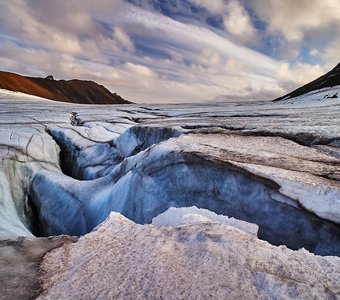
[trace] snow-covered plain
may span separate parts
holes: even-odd
[[[340,121],[338,117],[340,110],[340,98],[326,98],[337,91],[334,87],[331,92],[325,90],[292,100],[275,103],[228,104],[136,105],[93,106],[65,104],[17,93],[2,91],[0,97],[1,164],[0,169],[2,206],[0,224],[1,237],[56,235],[60,234],[81,235],[86,234],[106,219],[111,211],[116,211],[140,224],[151,223],[152,219],[172,207],[184,207],[195,206],[258,225],[260,238],[277,245],[284,244],[293,249],[305,248],[322,255],[340,255],[340,158]]]

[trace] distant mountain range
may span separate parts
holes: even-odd
[[[88,81],[75,79],[71,80],[55,80],[51,74],[45,78],[27,77],[14,73],[0,71],[0,89],[6,89],[11,91],[20,92],[58,101],[85,104],[126,104],[131,103],[115,93],[112,93],[102,85],[100,85],[92,81]]]
[[[76,79],[70,80],[55,80],[51,74],[45,78],[27,77],[14,73],[0,71],[0,89],[6,89],[11,91],[20,92],[58,101],[85,104],[126,104],[131,103],[115,93],[112,93],[103,86],[91,81],[80,80]],[[274,100],[274,102],[297,97],[310,92],[317,90],[336,86],[340,86],[340,62],[337,66],[327,73],[305,85],[289,93]],[[332,97],[340,97],[336,95]]]
[[[278,101],[292,98],[308,93],[312,91],[330,87],[339,86],[340,84],[340,62],[337,66],[327,73],[323,75],[315,80],[295,90],[290,93],[278,98],[272,101]]]

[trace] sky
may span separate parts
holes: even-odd
[[[70,79],[74,78],[92,80],[119,94],[126,99],[138,103],[165,103],[269,100],[282,95],[314,79],[333,68],[340,60],[340,0],[148,0],[98,0],[94,1],[60,0],[0,0],[0,69],[29,76],[44,77],[51,74],[56,79]]]

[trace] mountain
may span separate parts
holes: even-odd
[[[340,62],[337,66],[327,73],[318,78],[311,82],[295,90],[290,93],[278,98],[272,101],[278,101],[282,100],[296,97],[310,92],[316,90],[340,85]]]
[[[85,104],[124,104],[131,103],[115,93],[112,93],[103,86],[91,81],[79,80],[75,79],[71,80],[55,80],[51,74],[45,78],[27,77],[18,74],[2,71],[0,71],[0,89],[6,89],[11,91],[20,92],[58,101]]]

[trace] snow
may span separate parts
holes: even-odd
[[[252,234],[257,235],[258,229],[258,225],[249,223],[244,221],[233,218],[228,218],[227,216],[219,215],[206,209],[200,209],[195,206],[190,207],[183,207],[179,208],[171,207],[166,211],[164,213],[160,214],[152,219],[152,224],[157,227],[166,226],[170,226],[189,225],[196,224],[201,222],[205,222],[214,221],[237,228],[244,231]]]
[[[275,247],[266,242],[259,240],[255,235],[246,233],[223,224],[214,222],[194,224],[190,226],[158,228],[150,225],[138,225],[119,214],[112,212],[104,223],[94,231],[82,237],[75,243],[68,243],[46,254],[41,265],[43,275],[41,279],[43,292],[38,299],[198,299],[328,299],[335,299],[339,290],[339,275],[340,257],[322,257],[314,255],[305,250],[293,251],[283,246]]]
[[[0,99],[10,99],[11,101],[20,100],[24,100],[28,98],[30,101],[34,101],[35,100],[38,102],[45,101],[49,101],[50,103],[54,103],[55,101],[41,97],[28,94],[20,92],[16,92],[4,89],[0,89]]]
[[[310,92],[293,98],[287,99],[279,102],[284,103],[302,104],[307,101],[310,106],[310,104],[315,105],[320,105],[339,104],[340,102],[340,86],[332,86],[334,87],[329,87],[316,90]]]

